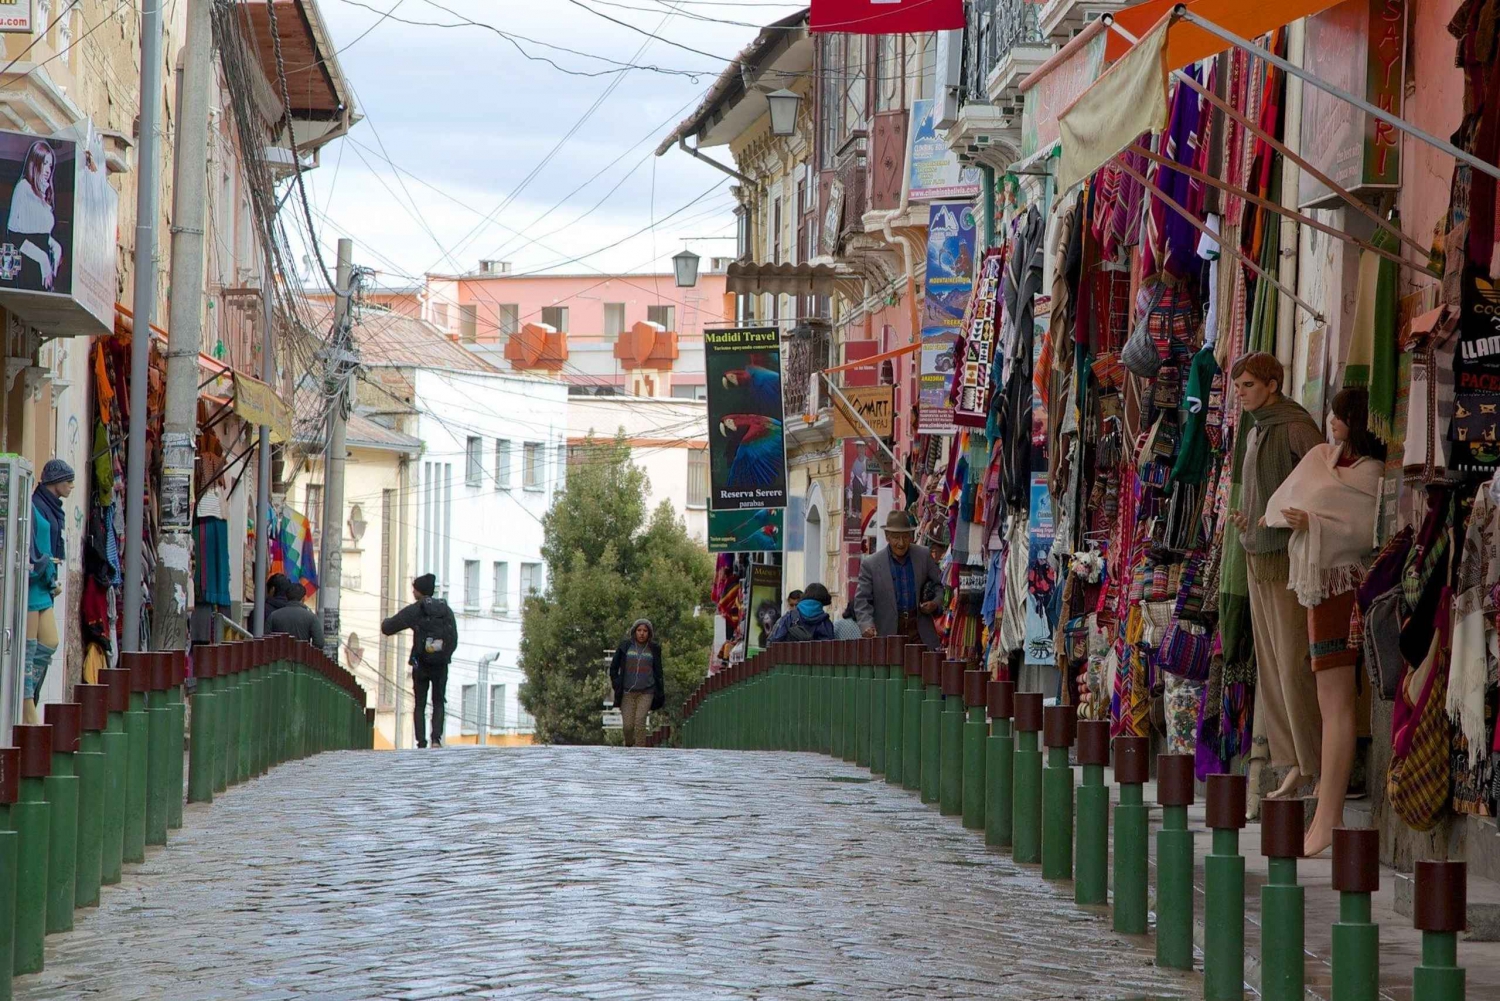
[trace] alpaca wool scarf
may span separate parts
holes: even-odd
[[[1308,528],[1292,532],[1288,548],[1290,564],[1289,587],[1297,593],[1299,603],[1310,609],[1331,596],[1354,590],[1361,580],[1371,552],[1382,463],[1366,457],[1345,468],[1337,465],[1343,448],[1325,443],[1312,449],[1267,501],[1265,519],[1269,527],[1288,527],[1285,510],[1293,507],[1307,512]]]

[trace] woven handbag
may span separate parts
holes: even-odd
[[[1394,812],[1412,829],[1423,832],[1435,828],[1447,811],[1451,795],[1451,733],[1445,706],[1448,683],[1448,654],[1451,613],[1451,593],[1445,592],[1439,604],[1439,625],[1422,666],[1406,676],[1393,708],[1393,748],[1387,783],[1387,797]]]
[[[1142,313],[1120,354],[1120,361],[1127,370],[1141,378],[1147,379],[1154,378],[1164,361],[1164,354],[1153,338],[1151,321],[1153,313],[1166,293],[1166,285],[1158,284],[1150,293],[1149,304]]]

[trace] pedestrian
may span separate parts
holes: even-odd
[[[790,613],[795,610],[799,602],[804,598],[804,591],[795,589],[788,593],[786,600],[786,613]]]
[[[825,609],[833,601],[825,585],[818,583],[810,583],[803,592],[795,592],[802,595],[796,605],[777,623],[768,640],[770,644],[781,642],[797,642],[831,640],[835,638],[835,628]]]
[[[61,590],[60,569],[65,559],[65,517],[61,501],[72,494],[75,483],[75,471],[63,459],[53,458],[46,463],[32,497],[32,534],[28,588],[23,695],[23,721],[31,725],[42,722],[37,707],[42,686],[59,642],[54,603]]]
[[[304,603],[306,592],[305,586],[300,583],[289,583],[286,588],[287,604],[271,614],[267,622],[268,633],[288,635],[321,649],[324,644],[324,633],[320,617]]]
[[[941,610],[938,600],[922,600],[923,590],[933,583],[940,591],[942,583],[939,571],[926,547],[914,545],[914,527],[908,514],[894,509],[887,517],[885,528],[886,546],[861,561],[855,600],[855,614],[865,638],[894,635],[907,637],[911,642],[921,642],[930,650],[938,649],[939,639],[933,617]]]
[[[383,635],[391,635],[410,628],[413,632],[413,648],[410,660],[414,694],[413,721],[417,748],[428,747],[424,725],[429,687],[432,695],[431,742],[433,747],[442,747],[448,670],[458,639],[455,616],[447,603],[434,597],[436,582],[435,574],[427,573],[413,580],[413,602],[381,623]]]
[[[278,572],[268,576],[265,590],[266,598],[266,616],[268,621],[275,612],[291,604],[291,600],[288,595],[288,589],[292,583],[285,574]]]
[[[846,605],[840,618],[834,622],[834,640],[856,640],[862,638],[862,632],[857,621],[853,604],[852,601]]]
[[[628,747],[636,746],[646,733],[648,712],[662,708],[665,701],[664,679],[661,648],[655,640],[653,627],[648,619],[637,619],[615,652],[609,670],[614,696],[614,706],[621,710],[624,744]]]

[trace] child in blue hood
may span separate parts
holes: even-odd
[[[820,583],[812,583],[807,586],[796,606],[777,623],[769,639],[769,643],[834,640],[834,625],[826,610],[833,600],[826,587]]]

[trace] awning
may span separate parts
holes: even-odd
[[[794,264],[768,264],[735,261],[729,265],[727,271],[726,292],[742,294],[828,295],[838,293],[856,301],[863,298],[863,277],[856,272],[832,265]]]
[[[1187,0],[1147,0],[1112,14],[1114,23],[1134,37],[1141,38],[1166,15],[1180,4],[1192,13],[1246,38],[1254,38],[1337,5],[1341,0]],[[1218,53],[1230,47],[1225,41],[1200,27],[1180,21],[1171,27],[1166,48],[1167,69],[1178,69]],[[1117,32],[1108,32],[1105,59],[1111,62],[1120,59],[1133,46]]]
[[[249,424],[269,426],[272,442],[284,442],[290,440],[292,432],[292,419],[290,409],[269,384],[236,371],[233,375],[234,395],[233,406],[235,413]]]

